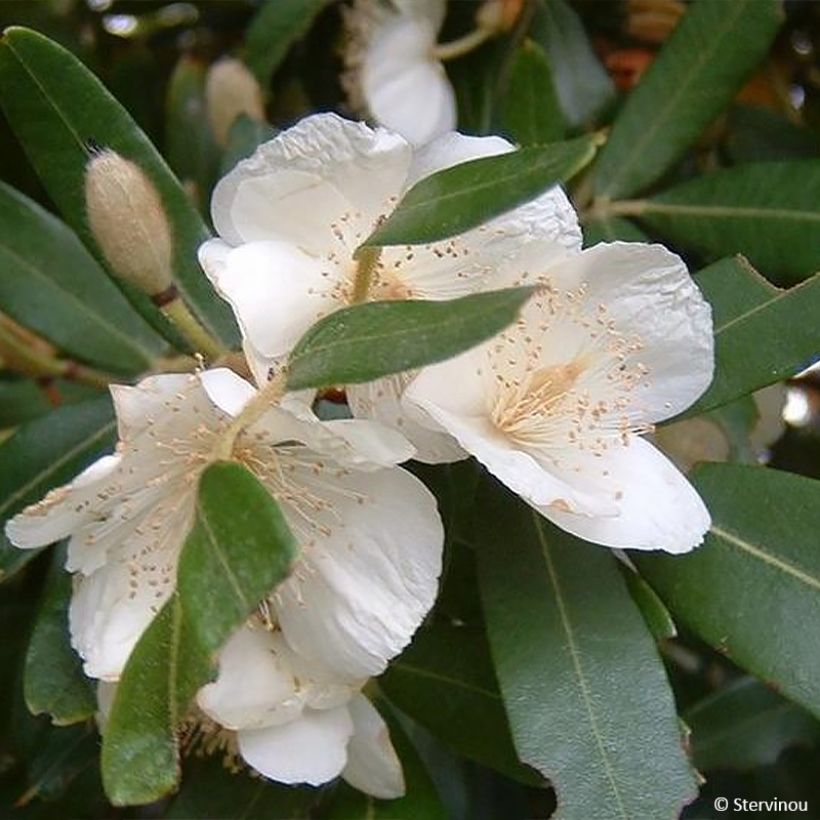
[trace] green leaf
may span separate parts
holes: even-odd
[[[158,799],[176,787],[179,777],[177,734],[193,695],[214,676],[214,661],[221,646],[247,619],[262,598],[286,577],[296,552],[296,544],[277,505],[267,489],[246,469],[235,462],[217,462],[206,469],[200,480],[194,527],[186,539],[178,564],[176,591],[138,641],[122,673],[103,740],[102,767],[105,790],[114,805],[142,804]]]
[[[565,125],[553,83],[550,63],[543,49],[532,40],[526,40],[516,52],[511,65],[503,108],[503,121],[506,129],[516,142],[522,145],[535,145],[560,140],[565,134]]]
[[[730,5],[721,0],[697,0],[688,10],[618,115],[608,142],[601,152],[594,171],[595,190],[599,196],[612,199],[629,196],[655,182],[674,164],[732,99],[744,80],[766,54],[783,18],[782,4],[774,0],[735,0]]]
[[[695,775],[684,755],[673,697],[653,640],[630,597],[611,551],[585,543],[556,529],[523,502],[497,484],[486,481],[479,493],[477,508],[480,518],[478,550],[479,578],[491,650],[519,756],[549,779],[557,792],[558,810],[563,818],[617,817],[622,818],[674,817],[698,793]]]
[[[713,524],[704,544],[693,552],[682,556],[631,554],[642,575],[648,580],[678,620],[739,665],[768,682],[786,696],[820,716],[820,632],[807,626],[816,623],[820,612],[820,553],[814,548],[820,528],[820,481],[761,467],[711,464],[697,467],[690,478],[710,509]]]
[[[523,148],[506,154],[476,159],[443,170],[421,180],[408,191],[392,213],[363,244],[363,246],[412,245],[433,242],[464,232],[531,200],[559,183],[565,182],[591,161],[599,143],[597,135],[587,135],[570,141]]]
[[[402,300],[365,303],[335,311],[312,326],[297,343],[290,356],[288,367],[288,387],[293,389],[365,382],[387,375],[408,370],[450,358],[490,338],[513,322],[525,301],[532,295],[533,289],[525,287],[486,292],[447,301]]]
[[[166,153],[169,164],[200,210],[207,207],[210,192],[215,180],[219,166],[219,149],[214,140],[207,117],[205,98],[205,84],[206,66],[202,61],[185,53],[179,60],[169,80],[166,102]]]
[[[528,785],[539,785],[543,782],[536,773],[519,762],[512,744],[509,727],[490,659],[483,629],[470,626],[457,626],[446,623],[439,623],[418,631],[412,643],[379,680],[380,686],[392,704],[427,729],[438,739],[460,754]]]
[[[583,230],[584,246],[590,247],[600,242],[626,241],[631,242],[650,242],[649,237],[633,223],[626,219],[618,217],[603,217],[586,223]]]
[[[71,53],[36,32],[12,26],[4,31],[0,44],[0,99],[5,115],[52,199],[83,242],[102,260],[86,223],[84,197],[84,176],[87,159],[86,142],[93,139],[137,163],[157,187],[170,220],[175,241],[174,272],[179,289],[207,328],[227,343],[238,342],[238,333],[229,308],[214,292],[196,261],[196,249],[208,236],[208,231],[193,205],[159,154],[128,114],[95,77]],[[147,319],[176,339],[175,331],[163,319],[147,297],[129,288],[126,293]]]
[[[819,156],[820,148],[816,135],[808,128],[794,123],[769,108],[741,105],[733,108],[729,113],[727,125],[728,134],[724,144],[733,164],[798,159],[806,159]]]
[[[773,764],[786,748],[799,744],[814,746],[820,739],[820,724],[806,712],[783,698],[752,677],[738,678],[726,687],[698,702],[683,714],[683,718],[691,730],[691,745],[694,763],[700,770],[725,769],[749,769]]]
[[[640,611],[646,624],[656,641],[668,640],[677,636],[677,630],[674,622],[668,610],[652,588],[641,576],[631,569],[621,565],[620,569],[630,595],[633,601]]]
[[[42,386],[33,380],[26,378],[0,379],[0,430],[16,426],[40,417],[53,410],[55,406]],[[57,379],[48,384],[49,392],[59,396],[60,406],[72,404],[100,396],[100,389],[67,380]]]
[[[660,234],[684,246],[715,256],[742,253],[770,278],[786,282],[799,281],[820,268],[820,160],[752,164],[703,175],[666,191],[648,200],[634,203],[634,214]]]
[[[293,43],[305,35],[317,15],[326,4],[328,0],[266,0],[248,27],[245,36],[245,50],[244,59],[262,85],[266,86]]]
[[[699,272],[695,278],[713,308],[716,349],[716,372],[712,385],[702,398],[686,413],[691,416],[723,405],[767,385],[787,378],[808,365],[817,353],[819,345],[816,318],[820,312],[820,275],[788,290],[779,290],[765,280],[741,258],[723,260]]]
[[[259,145],[271,139],[277,134],[277,130],[267,123],[257,121],[244,114],[240,114],[231,126],[227,145],[221,161],[221,169],[223,174],[227,174],[240,161],[251,156]]]
[[[0,278],[0,309],[20,323],[45,337],[67,354],[117,372],[137,373],[148,368],[156,356],[165,348],[165,344],[140,317],[92,256],[66,226],[34,202],[0,182],[0,265],[4,274]]]
[[[90,679],[83,674],[81,660],[70,644],[68,610],[72,594],[71,576],[64,570],[66,551],[62,548],[53,553],[51,570],[43,592],[41,608],[36,618],[26,654],[24,670],[24,697],[29,710],[35,715],[48,713],[56,725],[67,725],[85,720],[93,716],[97,707],[95,694]]]
[[[598,59],[588,39],[583,24],[573,9],[563,0],[538,0],[529,35],[544,48],[552,67],[556,91],[563,111],[569,124],[574,128],[579,128],[593,121],[615,100],[615,89],[612,81]]]
[[[379,710],[388,726],[391,740],[401,762],[405,780],[406,792],[404,796],[391,800],[378,800],[353,788],[345,783],[339,783],[334,792],[327,816],[328,820],[447,820],[448,815],[436,792],[435,788],[425,767],[407,735],[387,705],[382,702]]]
[[[11,575],[37,554],[39,550],[21,550],[12,546],[4,534],[5,522],[26,506],[39,500],[50,490],[70,481],[94,459],[113,447],[116,427],[110,400],[108,396],[60,408],[19,428],[0,448],[0,555],[1,581]]]

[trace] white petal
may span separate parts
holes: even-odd
[[[433,430],[420,424],[406,411],[401,402],[401,397],[412,376],[399,375],[384,378],[364,384],[350,385],[346,388],[347,398],[352,412],[357,418],[370,418],[375,419],[401,432],[413,445],[415,452],[412,456],[415,460],[427,463],[449,463],[463,459],[467,455],[450,434]]]
[[[237,735],[239,750],[245,761],[253,768],[270,779],[286,784],[305,783],[312,785],[321,785],[337,777],[345,767],[347,760],[347,744],[353,732],[353,723],[347,708],[343,706],[326,710],[307,710],[295,721],[279,726],[240,730]]]
[[[405,792],[405,784],[401,763],[391,742],[388,729],[381,716],[366,697],[360,694],[350,700],[349,709],[353,721],[354,733],[348,746],[348,762],[341,776],[356,789],[380,799],[394,799],[402,796]]]
[[[203,387],[211,400],[217,407],[230,416],[237,416],[257,392],[253,386],[233,371],[227,368],[214,368],[198,374]]]
[[[605,489],[618,506],[618,515],[613,517],[587,517],[550,508],[538,508],[544,515],[562,528],[589,541],[611,547],[651,550],[659,549],[672,553],[685,553],[699,545],[710,525],[709,513],[697,492],[672,463],[647,441],[633,436],[628,447],[614,448],[585,475],[579,476]],[[606,478],[597,477],[603,467],[610,473]]]
[[[646,387],[640,388],[635,400],[645,420],[655,422],[672,417],[690,406],[704,391],[712,380],[714,361],[711,310],[688,272],[684,261],[660,245],[618,242],[599,244],[559,263],[550,272],[559,288],[573,289],[584,283],[588,285],[587,298],[591,305],[603,304],[619,332],[639,336],[643,348],[631,357],[648,368]]]
[[[407,644],[434,602],[441,565],[443,532],[434,497],[419,480],[397,467],[372,473],[341,473],[318,463],[313,470],[308,463],[289,473],[290,480],[305,487],[318,502],[300,509],[282,504],[289,523],[301,540],[302,560],[292,576],[273,595],[277,617],[288,643],[302,656],[322,663],[344,678],[365,678],[379,673]]]
[[[313,256],[324,256],[337,241],[351,251],[366,237],[391,197],[397,194],[405,177],[410,158],[410,147],[399,135],[344,120],[334,114],[318,114],[306,118],[258,148],[252,157],[239,163],[215,188],[212,203],[214,225],[221,236],[230,244],[269,239],[295,244]]]
[[[190,374],[161,374],[144,378],[136,385],[110,385],[110,390],[116,413],[120,441],[129,441],[150,427],[155,419],[167,409],[167,403],[180,393],[189,391],[193,381]]]
[[[340,288],[340,270],[332,263],[324,263],[308,255],[295,246],[284,241],[260,240],[250,242],[232,250],[225,255],[219,268],[210,267],[206,261],[202,264],[214,272],[212,280],[219,293],[231,304],[244,336],[259,354],[272,358],[288,352],[308,328],[324,315],[345,305]],[[211,252],[206,244],[201,251],[206,259]]]

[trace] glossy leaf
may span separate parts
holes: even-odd
[[[24,694],[27,706],[33,714],[47,713],[56,725],[66,725],[85,720],[93,716],[97,707],[92,681],[83,674],[81,660],[70,644],[68,610],[72,592],[71,576],[64,570],[65,550],[60,548],[53,554],[51,571],[43,592],[41,607],[34,624],[26,655],[24,671]]]
[[[560,140],[565,135],[565,124],[553,83],[552,72],[549,61],[543,49],[532,40],[526,40],[516,52],[511,66],[504,98],[503,119],[506,130],[515,141],[522,145],[536,145]]]
[[[746,769],[773,764],[785,749],[798,744],[815,745],[820,738],[820,723],[805,711],[791,703],[753,678],[745,677],[739,679],[697,703],[683,714],[683,718],[691,730],[691,745],[694,763],[702,771],[717,769]]]
[[[557,94],[567,122],[575,129],[594,121],[615,99],[615,90],[612,80],[597,58],[581,21],[573,9],[563,0],[538,0],[529,35],[543,47],[550,61]]]
[[[633,601],[640,611],[646,624],[656,641],[668,640],[677,636],[677,629],[669,611],[654,591],[644,579],[631,569],[621,564],[620,568],[630,595]]]
[[[411,245],[433,242],[464,232],[531,200],[559,183],[565,182],[591,161],[599,141],[595,134],[568,141],[544,146],[530,146],[506,154],[476,159],[443,170],[421,180],[408,191],[385,222],[364,242],[362,246]]]
[[[597,195],[612,199],[626,197],[646,188],[674,164],[732,99],[748,75],[765,56],[782,20],[782,4],[774,0],[735,0],[730,5],[721,0],[697,0],[688,10],[619,113],[606,146],[601,152],[593,174]],[[744,34],[738,36],[739,26]]]
[[[769,278],[787,282],[801,281],[820,267],[820,159],[788,162],[751,164],[703,175],[636,205],[636,213],[641,220],[664,236],[687,247],[715,256],[742,253]]]
[[[218,462],[207,468],[200,479],[194,527],[185,542],[178,564],[177,589],[139,640],[126,665],[117,690],[103,741],[102,768],[106,792],[114,805],[144,804],[169,793],[179,780],[177,733],[189,703],[199,688],[213,678],[218,649],[251,614],[262,598],[288,575],[297,546],[274,499],[252,474],[235,462]]]
[[[820,337],[815,319],[820,311],[820,275],[788,290],[779,290],[765,280],[741,258],[723,260],[697,273],[696,280],[713,308],[716,345],[716,374],[710,389],[686,415],[691,415],[723,405],[767,385],[787,378],[810,364],[820,348]]]
[[[29,504],[39,501],[48,491],[70,481],[94,459],[113,447],[116,427],[109,397],[100,398],[60,408],[19,428],[14,435],[0,446],[0,565],[3,571],[0,580],[19,570],[24,563],[37,554],[38,550],[20,550],[12,546],[6,537],[4,530],[6,521]]]
[[[326,4],[328,0],[266,0],[248,27],[245,37],[245,60],[261,84],[267,85],[276,69],[284,58],[292,44],[307,32],[313,20]]]
[[[684,556],[631,555],[641,572],[672,611],[674,617],[735,662],[820,716],[820,632],[807,627],[820,617],[820,555],[815,547],[820,526],[820,481],[761,467],[709,464],[696,468],[691,478],[709,508],[714,522],[703,546]]]
[[[537,512],[489,479],[480,490],[477,504],[479,580],[492,656],[519,757],[548,777],[556,791],[560,817],[583,820],[593,817],[674,817],[697,793],[696,778],[685,757],[672,693],[652,638],[630,596],[610,551],[579,541],[549,525]]]
[[[292,389],[364,382],[447,359],[492,337],[514,321],[521,307],[532,294],[532,288],[511,288],[472,295],[449,301],[400,300],[367,303],[339,310],[322,319],[307,331],[294,348],[289,359],[288,386]]]
[[[418,631],[412,643],[379,680],[380,686],[392,704],[428,730],[440,741],[462,755],[503,773],[512,779],[532,785],[541,783],[539,775],[519,762],[510,737],[510,731],[482,629],[471,626],[454,626],[443,622]]]
[[[86,223],[83,180],[87,158],[86,142],[91,138],[138,164],[159,190],[172,227],[175,241],[174,272],[178,286],[205,325],[226,342],[237,341],[238,335],[230,310],[222,300],[215,298],[211,287],[196,261],[196,249],[208,236],[207,229],[183,190],[159,154],[127,113],[96,78],[69,52],[40,34],[13,26],[5,31],[0,42],[0,99],[5,115],[49,194],[69,224],[91,251],[101,258]],[[146,296],[127,288],[129,297],[145,316],[175,338],[175,333],[160,316]]]
[[[0,309],[24,326],[34,330],[69,355],[118,372],[137,373],[148,368],[153,360],[165,347],[165,343],[140,317],[92,256],[66,226],[30,199],[0,182],[0,264],[3,274],[0,278]]]

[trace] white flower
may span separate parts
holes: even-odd
[[[280,505],[301,549],[294,573],[269,597],[268,610],[290,647],[309,663],[318,663],[346,681],[377,675],[406,644],[435,600],[444,537],[433,497],[415,477],[392,465],[409,457],[413,451],[400,435],[373,422],[348,421],[321,422],[274,407],[238,437],[234,454],[267,486]],[[213,458],[216,441],[256,390],[229,370],[211,370],[198,375],[165,375],[150,377],[134,387],[112,387],[121,438],[116,455],[103,457],[69,485],[59,489],[8,522],[7,537],[19,547],[36,547],[69,537],[67,569],[77,573],[70,611],[71,637],[90,677],[117,680],[136,641],[173,590],[178,554],[193,521],[198,476]]]
[[[419,180],[439,170],[481,156],[495,155],[512,150],[512,145],[497,137],[473,138],[450,132],[416,152],[397,134],[347,121],[329,113],[309,117],[262,146],[218,183],[212,201],[213,222],[222,239],[209,241],[200,248],[201,264],[221,294],[232,304],[242,330],[245,350],[257,381],[264,382],[300,337],[317,319],[350,303],[357,267],[352,254],[384,215],[390,213],[406,190]],[[371,299],[416,298],[444,300],[491,287],[497,267],[518,251],[521,243],[538,237],[567,252],[580,252],[581,238],[576,216],[564,193],[557,187],[533,201],[460,236],[429,245],[384,248],[377,264],[369,295]],[[376,418],[403,431],[417,449],[417,459],[431,462],[450,461],[465,456],[449,435],[429,431],[407,419],[398,400],[409,375],[348,387],[348,398],[354,416]]]
[[[494,339],[447,362],[425,368],[406,390],[403,401],[432,426],[449,432],[505,484],[556,525],[587,540],[613,547],[685,552],[699,544],[711,521],[702,500],[675,467],[639,434],[688,407],[709,385],[713,371],[712,313],[679,258],[658,245],[619,242],[599,245],[575,254],[557,254],[555,246],[531,242],[503,273],[511,283],[540,283],[542,288],[524,309],[518,322]]]
[[[402,135],[414,145],[423,145],[438,136],[454,129],[456,125],[456,101],[454,91],[441,62],[435,55],[437,37],[445,16],[446,0],[359,0],[346,16],[352,33],[347,59],[348,68],[347,83],[363,101],[364,105],[377,122]]]

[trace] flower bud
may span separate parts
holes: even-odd
[[[233,58],[223,58],[211,66],[207,73],[205,91],[208,120],[217,143],[223,147],[227,144],[230,128],[238,116],[244,114],[257,121],[264,121],[265,115],[262,91],[254,76],[241,61]]]
[[[516,24],[524,5],[523,0],[486,0],[476,12],[476,23],[479,28],[499,33],[508,31]]]
[[[153,297],[172,288],[172,240],[170,226],[157,190],[142,170],[135,164],[111,150],[103,149],[94,153],[86,166],[85,193],[88,224],[96,242],[114,274]]]

